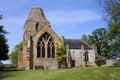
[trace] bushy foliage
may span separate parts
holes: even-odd
[[[84,35],[82,36],[82,40],[85,40],[88,44],[92,46],[96,46],[97,48],[98,55],[105,56],[103,57],[109,58],[110,55],[109,54],[110,49],[109,42],[107,41],[109,41],[107,37],[107,33],[108,33],[106,29],[104,28],[101,28],[94,30],[91,35]]]
[[[105,12],[104,15],[105,13],[105,20],[107,21],[108,27],[108,32],[107,37],[109,40],[110,50],[109,54],[110,52],[110,58],[115,58],[120,57],[119,54],[120,56],[120,0],[99,0],[100,4],[101,7],[102,5],[102,7]]]
[[[6,60],[10,57],[8,57],[9,47],[7,43],[7,39],[5,38],[5,34],[7,34],[7,32],[3,29],[4,27],[0,25],[0,60]],[[2,15],[0,15],[0,19],[2,19]]]
[[[15,46],[13,51],[12,51],[10,55],[10,59],[12,63],[13,64],[18,65],[18,54],[21,49],[23,45],[23,42],[18,43],[16,46]]]
[[[100,55],[106,57],[108,59],[113,59],[119,57],[120,57],[120,0],[98,0],[100,4],[100,5],[103,9],[105,11],[104,16],[105,19],[108,25],[108,28],[107,29],[103,28],[100,28],[93,31],[91,35],[83,35],[82,38],[84,40],[90,45],[96,46],[97,48],[98,55]]]
[[[57,44],[56,47],[56,55],[55,59],[58,61],[59,65],[60,69],[62,65],[65,65],[66,67],[66,46],[65,48],[64,44]]]
[[[97,65],[98,66],[100,66],[106,64],[106,58],[102,56],[98,55],[97,57],[96,55],[95,62]]]
[[[64,61],[66,58],[66,48],[63,44],[59,44],[59,46],[57,43],[56,48],[56,60],[60,61]]]

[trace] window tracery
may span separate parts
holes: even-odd
[[[54,58],[55,57],[54,52],[55,51],[54,47],[54,43],[52,37],[51,38],[50,34],[46,33],[44,33],[39,39],[37,47],[37,57],[40,58],[46,58],[44,57],[49,58]]]

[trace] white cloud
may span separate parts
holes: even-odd
[[[73,32],[76,33],[74,32],[78,33],[80,31],[76,31],[79,29],[80,30],[84,28],[85,27],[80,25],[82,24],[86,24],[91,22],[100,21],[101,19],[100,13],[99,15],[96,11],[90,10],[86,10],[82,9],[84,10],[77,10],[69,11],[71,10],[67,11],[61,10],[53,11],[49,11],[45,12],[46,14],[47,19],[50,21],[52,27],[59,35],[63,35],[67,33]],[[88,26],[90,25],[86,26],[86,27],[90,27]]]
[[[46,12],[46,15],[48,19],[51,23],[55,25],[62,24],[70,24],[73,23],[71,24],[77,23],[81,23],[89,21],[98,20],[100,20],[101,19],[99,15],[94,11],[88,10],[76,10],[72,11],[52,11]]]

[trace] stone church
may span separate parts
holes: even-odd
[[[36,8],[32,8],[26,21],[24,27],[23,43],[23,47],[19,54],[18,55],[18,68],[20,69],[24,69],[28,70],[31,69],[35,69],[39,66],[43,67],[45,69],[49,69],[58,68],[58,62],[59,61],[55,60],[55,44],[60,44],[62,41],[67,48],[66,53],[67,57],[66,59],[68,68],[69,67],[80,67],[85,66],[85,54],[86,52],[88,56],[88,60],[87,63],[89,66],[93,66],[95,65],[94,60],[95,62],[95,56],[97,52],[95,48],[90,46],[85,42],[79,39],[71,39],[59,38],[57,34],[53,31],[50,25],[50,23],[46,18],[44,14],[42,9],[38,7],[34,7]]]

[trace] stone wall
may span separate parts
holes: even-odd
[[[23,56],[22,49],[18,54],[18,69],[23,69]]]
[[[47,65],[46,68],[57,68],[58,66],[57,61],[53,59],[46,58],[45,60],[44,58],[38,59],[37,56],[37,44],[39,40],[39,39],[41,36],[42,35],[46,32],[50,34],[51,35],[54,42],[54,47],[55,45],[55,44],[60,43],[59,39],[56,33],[48,26],[45,26],[39,30],[35,35],[33,38],[33,66],[35,67],[37,65],[41,65],[45,67],[44,63],[45,64]],[[46,54],[46,53],[45,52],[45,54]]]
[[[75,60],[75,67],[78,67],[85,66],[85,56],[84,55],[86,50],[77,49],[70,49],[70,52],[72,60]],[[95,54],[94,50],[87,50],[89,52],[88,55],[89,59],[87,63],[88,63],[88,66],[95,66],[95,61],[94,63],[95,59]]]
[[[111,66],[116,65],[120,65],[120,59],[113,59],[111,60],[107,60],[105,65],[102,66]]]
[[[48,59],[43,58],[40,58],[36,59],[36,60],[34,64],[35,64],[35,68],[37,66],[41,66],[42,68],[42,65],[44,69],[54,69],[52,68],[57,69],[58,67],[58,63],[55,59],[51,58],[46,58]]]
[[[27,69],[27,70],[31,69],[35,69],[35,67],[43,66],[46,69],[47,68],[51,69],[49,68],[58,68],[58,64],[56,60],[54,58],[50,58],[52,59],[46,57],[44,58],[37,58],[37,47],[39,40],[39,39],[43,34],[47,32],[49,34],[50,34],[54,42],[54,47],[57,44],[61,44],[60,40],[56,33],[53,31],[48,20],[46,19],[42,9],[37,7],[33,8],[32,8],[26,21],[24,27],[23,44],[23,48],[22,53],[21,51],[18,55],[18,68],[21,69]],[[72,59],[75,60],[75,67],[85,66],[84,65],[84,55],[85,51],[84,48],[80,48],[82,49],[71,49],[70,51]],[[88,60],[89,65],[94,65],[95,55],[94,49],[92,50],[88,50],[89,52],[89,62]],[[46,50],[45,55],[47,55],[47,51]]]

